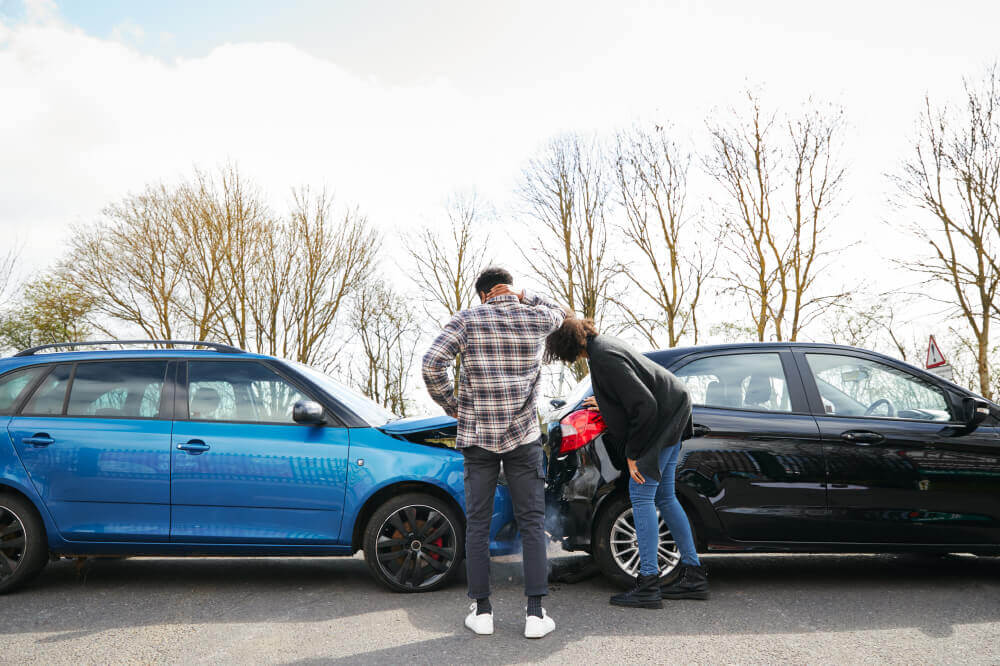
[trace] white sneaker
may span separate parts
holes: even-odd
[[[494,632],[493,613],[477,614],[477,605],[474,601],[470,606],[470,612],[465,619],[465,626],[478,635],[492,635]]]
[[[552,632],[555,628],[555,622],[543,608],[541,618],[534,616],[526,615],[526,621],[524,634],[526,638],[541,638]]]

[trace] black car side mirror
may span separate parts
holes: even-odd
[[[295,403],[293,407],[293,419],[296,423],[312,425],[318,425],[324,423],[324,412],[323,408],[319,403],[308,400],[302,400]]]
[[[550,405],[554,408],[559,409],[567,404],[565,400],[559,399],[550,399]]]
[[[991,414],[990,403],[983,399],[971,397],[967,397],[963,400],[965,411],[965,423],[971,433],[979,425]]]

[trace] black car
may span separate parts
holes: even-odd
[[[680,348],[652,352],[647,355],[685,381],[692,396],[695,438],[684,442],[677,469],[677,494],[691,521],[699,552],[855,552],[928,551],[1000,554],[1000,408],[965,389],[921,369],[877,353],[844,346],[796,343],[758,343]],[[547,530],[566,550],[591,552],[606,575],[626,583],[639,569],[622,449],[605,434],[601,418],[580,406],[591,391],[586,379],[566,401],[557,401],[548,425]],[[660,567],[665,577],[675,568],[680,556],[661,521]]]

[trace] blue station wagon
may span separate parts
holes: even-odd
[[[208,342],[132,341],[54,345],[32,348],[0,360],[0,419],[7,434],[0,442],[0,593],[13,590],[40,572],[50,558],[101,555],[349,556],[362,549],[375,579],[394,591],[432,591],[449,583],[464,557],[464,476],[462,455],[454,450],[455,421],[447,416],[403,420],[313,368]],[[491,544],[494,554],[513,552],[519,547],[509,497],[502,484],[497,490]],[[141,344],[145,349],[107,349]]]

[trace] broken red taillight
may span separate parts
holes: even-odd
[[[565,454],[583,447],[605,431],[606,426],[599,412],[587,409],[572,412],[560,421],[561,435],[560,454]]]

